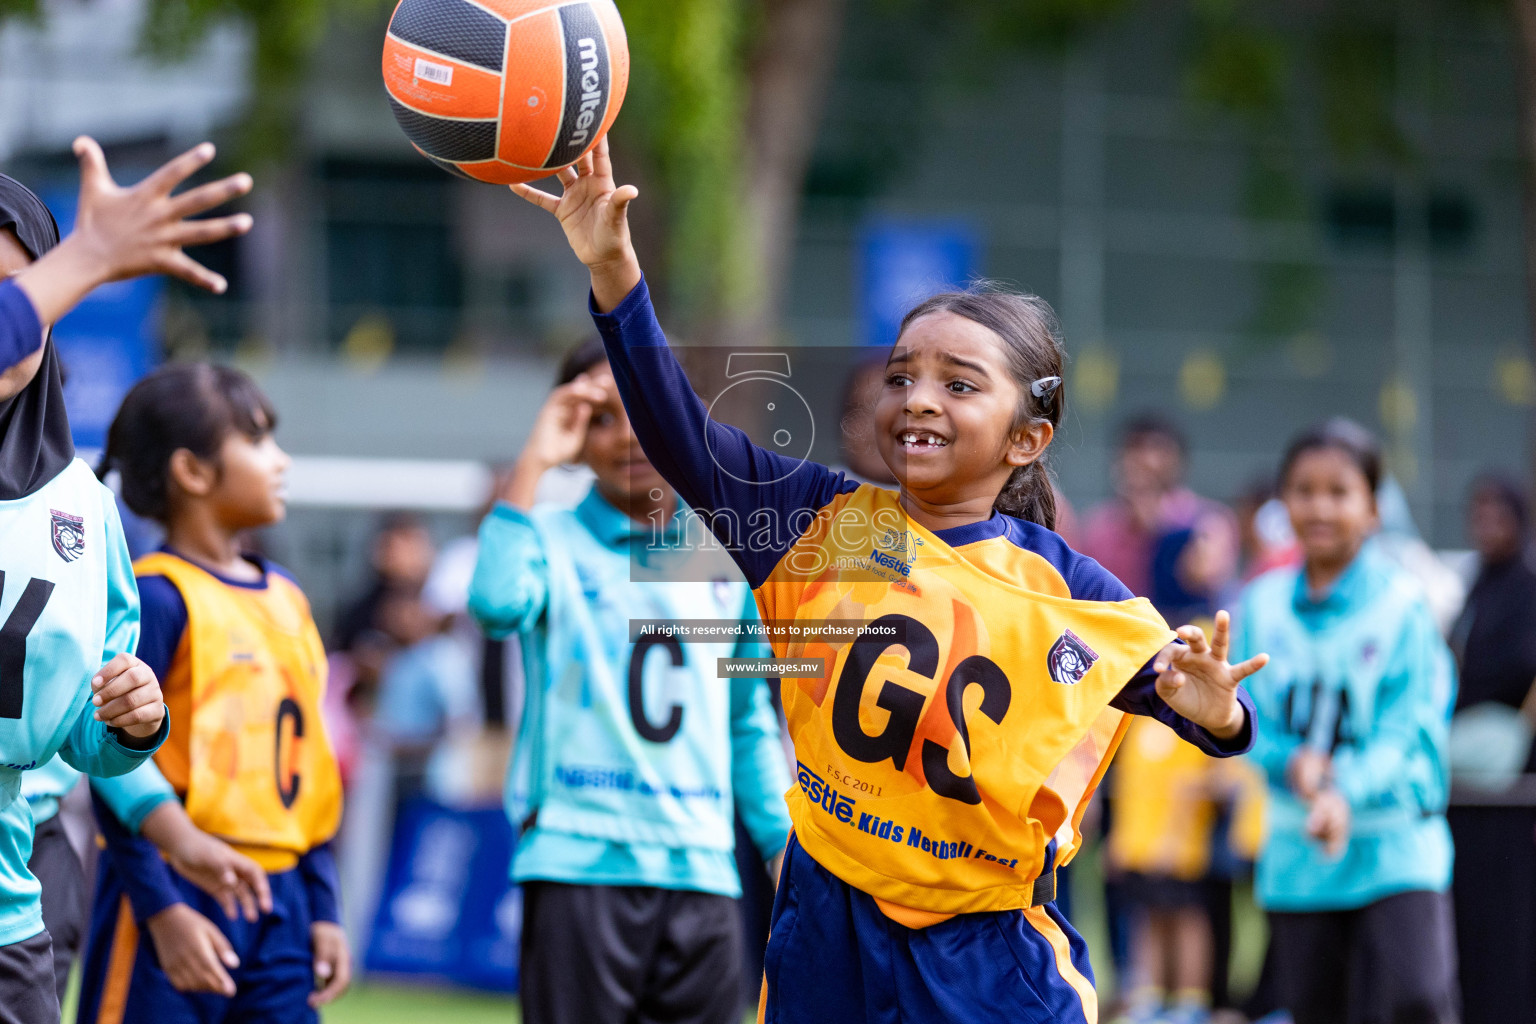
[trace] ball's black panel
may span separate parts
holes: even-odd
[[[391,97],[390,101],[395,117],[408,138],[429,156],[450,161],[475,161],[494,159],[498,123],[494,120],[453,120],[426,115],[407,108]]]
[[[507,26],[503,21],[487,11],[464,0],[403,0],[390,22],[389,32],[402,41],[496,72],[503,71]]]
[[[591,142],[606,116],[611,89],[611,70],[607,42],[601,23],[589,3],[579,2],[560,7],[560,14],[566,57],[566,95],[560,131],[543,167],[547,169],[561,168],[572,163]]]
[[[428,160],[443,170],[457,177],[470,181],[479,181],[470,175],[461,170],[456,164],[427,154],[423,154]]]

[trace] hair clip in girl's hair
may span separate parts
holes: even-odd
[[[1059,376],[1050,376],[1034,380],[1031,385],[1031,391],[1034,397],[1041,399],[1049,399],[1060,387],[1063,379]]]

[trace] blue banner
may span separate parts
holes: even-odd
[[[939,292],[965,287],[976,276],[978,243],[973,229],[961,221],[876,221],[865,228],[862,239],[859,284],[864,343],[889,347],[895,342],[902,318],[917,304]]]
[[[433,977],[480,989],[515,992],[518,984],[518,951],[522,914],[521,891],[511,884],[508,873],[515,841],[511,826],[501,809],[461,810],[446,807],[424,797],[406,802],[397,818],[385,880],[364,964],[368,971]]]
[[[54,327],[53,339],[66,370],[65,399],[76,446],[86,448],[103,448],[107,430],[128,389],[155,366],[159,359],[160,301],[165,283],[159,276],[119,282],[96,289]],[[41,195],[59,222],[61,234],[67,235],[74,225],[78,194],[64,189],[45,190]]]

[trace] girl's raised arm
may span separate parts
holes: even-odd
[[[753,444],[743,431],[712,420],[669,347],[658,322],[630,238],[626,208],[639,194],[633,186],[615,187],[606,138],[587,157],[559,174],[564,193],[558,197],[526,185],[511,186],[517,194],[558,217],[572,249],[592,273],[592,315],[603,337],[618,389],[645,455],[688,505],[703,515],[727,546],[754,588],[762,583],[822,507],[858,485],[818,464],[790,459]]]

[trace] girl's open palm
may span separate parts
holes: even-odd
[[[1156,692],[1176,713],[1222,738],[1231,738],[1241,730],[1244,712],[1237,698],[1237,686],[1268,663],[1268,655],[1260,654],[1237,665],[1227,663],[1230,646],[1230,615],[1222,610],[1216,614],[1214,632],[1208,643],[1203,629],[1187,624],[1176,631],[1186,645],[1169,644],[1153,662],[1157,673]]]
[[[556,216],[565,231],[568,241],[578,258],[590,268],[632,260],[633,253],[627,219],[627,206],[640,194],[634,186],[615,187],[608,140],[605,136],[592,151],[557,175],[564,191],[558,197],[527,184],[515,184],[509,187],[519,196]]]

